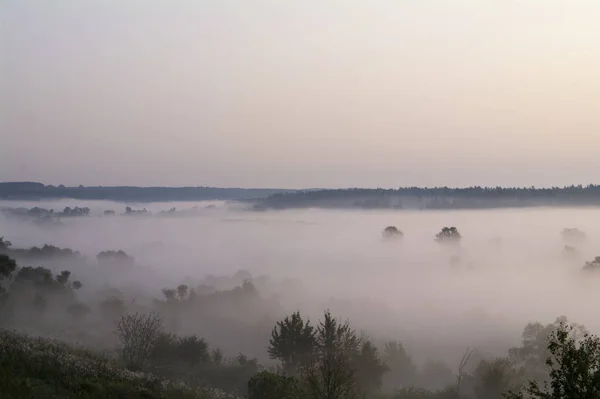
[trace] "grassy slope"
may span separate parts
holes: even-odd
[[[204,390],[188,388],[150,375],[128,371],[112,361],[91,352],[71,347],[63,343],[28,336],[10,331],[0,330],[0,398],[124,398],[154,398],[209,399],[224,397],[217,392],[208,392]]]

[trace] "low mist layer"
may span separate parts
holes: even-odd
[[[600,211],[593,208],[564,209],[544,208],[521,210],[440,211],[341,211],[319,210],[252,212],[240,205],[219,202],[132,204],[73,200],[21,203],[17,207],[56,209],[56,223],[38,223],[18,215],[14,201],[0,204],[6,210],[0,218],[0,234],[16,248],[42,247],[45,243],[79,252],[77,259],[33,259],[32,266],[44,265],[56,273],[67,268],[83,285],[77,295],[90,302],[114,289],[130,301],[149,304],[183,284],[189,288],[233,289],[250,280],[264,301],[251,310],[232,307],[221,308],[230,322],[214,325],[190,318],[171,325],[175,332],[198,334],[230,356],[242,352],[270,365],[267,351],[269,332],[275,321],[296,311],[316,321],[327,308],[337,317],[350,320],[355,328],[376,342],[399,339],[418,364],[440,359],[454,367],[467,346],[489,356],[503,355],[509,347],[519,344],[524,325],[535,320],[548,324],[562,314],[594,331],[600,331],[600,323],[589,305],[599,298],[595,273],[585,273],[581,267],[598,255],[595,242],[600,239],[600,229],[594,221]],[[434,240],[444,226],[455,226],[463,238],[450,244]],[[117,251],[123,251],[133,260],[129,266],[110,264]],[[83,217],[68,217],[63,208],[89,209]],[[241,340],[238,322],[257,326]],[[399,231],[391,238],[382,233],[386,226],[395,226]],[[565,228],[576,228],[582,235],[564,233]],[[28,258],[19,259],[15,251],[20,266],[29,265]],[[92,340],[103,342],[100,334]]]

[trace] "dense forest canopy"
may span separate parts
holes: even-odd
[[[395,189],[364,189],[360,188],[315,190],[302,190],[294,192],[276,193],[264,199],[259,199],[254,202],[254,209],[259,210],[317,207],[330,208],[398,209],[467,209],[512,207],[596,205],[600,204],[600,185],[591,185],[585,186],[584,185],[546,188],[524,187],[482,187],[478,186],[463,188],[437,187],[430,188],[420,187],[407,187]]]
[[[144,187],[122,186],[85,186],[67,187],[63,185],[56,186],[33,182],[5,182],[0,184],[0,199],[16,200],[58,199],[63,198],[87,200],[100,200],[146,202],[175,201],[226,200],[236,200],[266,197],[271,194],[292,191],[281,189],[248,189],[240,188],[192,187]]]
[[[29,200],[65,198],[87,200],[103,200],[141,202],[227,200],[249,202],[254,210],[303,208],[312,207],[335,208],[392,209],[469,209],[507,207],[600,205],[600,185],[576,185],[561,187],[542,188],[530,187],[484,187],[478,186],[462,188],[438,187],[403,187],[395,189],[367,189],[359,188],[337,189],[310,189],[304,190],[244,188],[188,187],[130,187],[124,186],[68,187],[26,182],[0,182],[0,199],[11,200]]]

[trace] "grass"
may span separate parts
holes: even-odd
[[[72,347],[62,342],[28,336],[12,331],[0,330],[0,399],[59,398],[91,398],[172,399],[206,399],[227,398],[223,393],[199,388],[193,388],[148,374],[129,371],[113,361],[99,354]]]

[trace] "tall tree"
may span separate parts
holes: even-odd
[[[324,317],[317,328],[316,339],[316,355],[308,366],[304,367],[303,372],[308,397],[312,399],[349,399],[358,397],[358,389],[352,363],[352,359],[358,356],[361,340],[347,322],[341,323],[334,319],[330,312],[326,310]]]
[[[268,352],[271,359],[276,359],[280,361],[282,365],[284,373],[291,375],[295,375],[301,365],[311,358],[314,352],[316,344],[315,335],[315,330],[310,324],[309,320],[304,321],[299,312],[295,312],[291,316],[287,316],[284,320],[278,322],[272,331]]]
[[[365,393],[370,393],[380,391],[382,386],[382,378],[385,373],[389,371],[389,367],[379,358],[378,349],[371,343],[373,342],[367,340],[362,342],[358,352],[353,358],[351,362],[352,369],[354,370],[357,386],[359,391]]]

